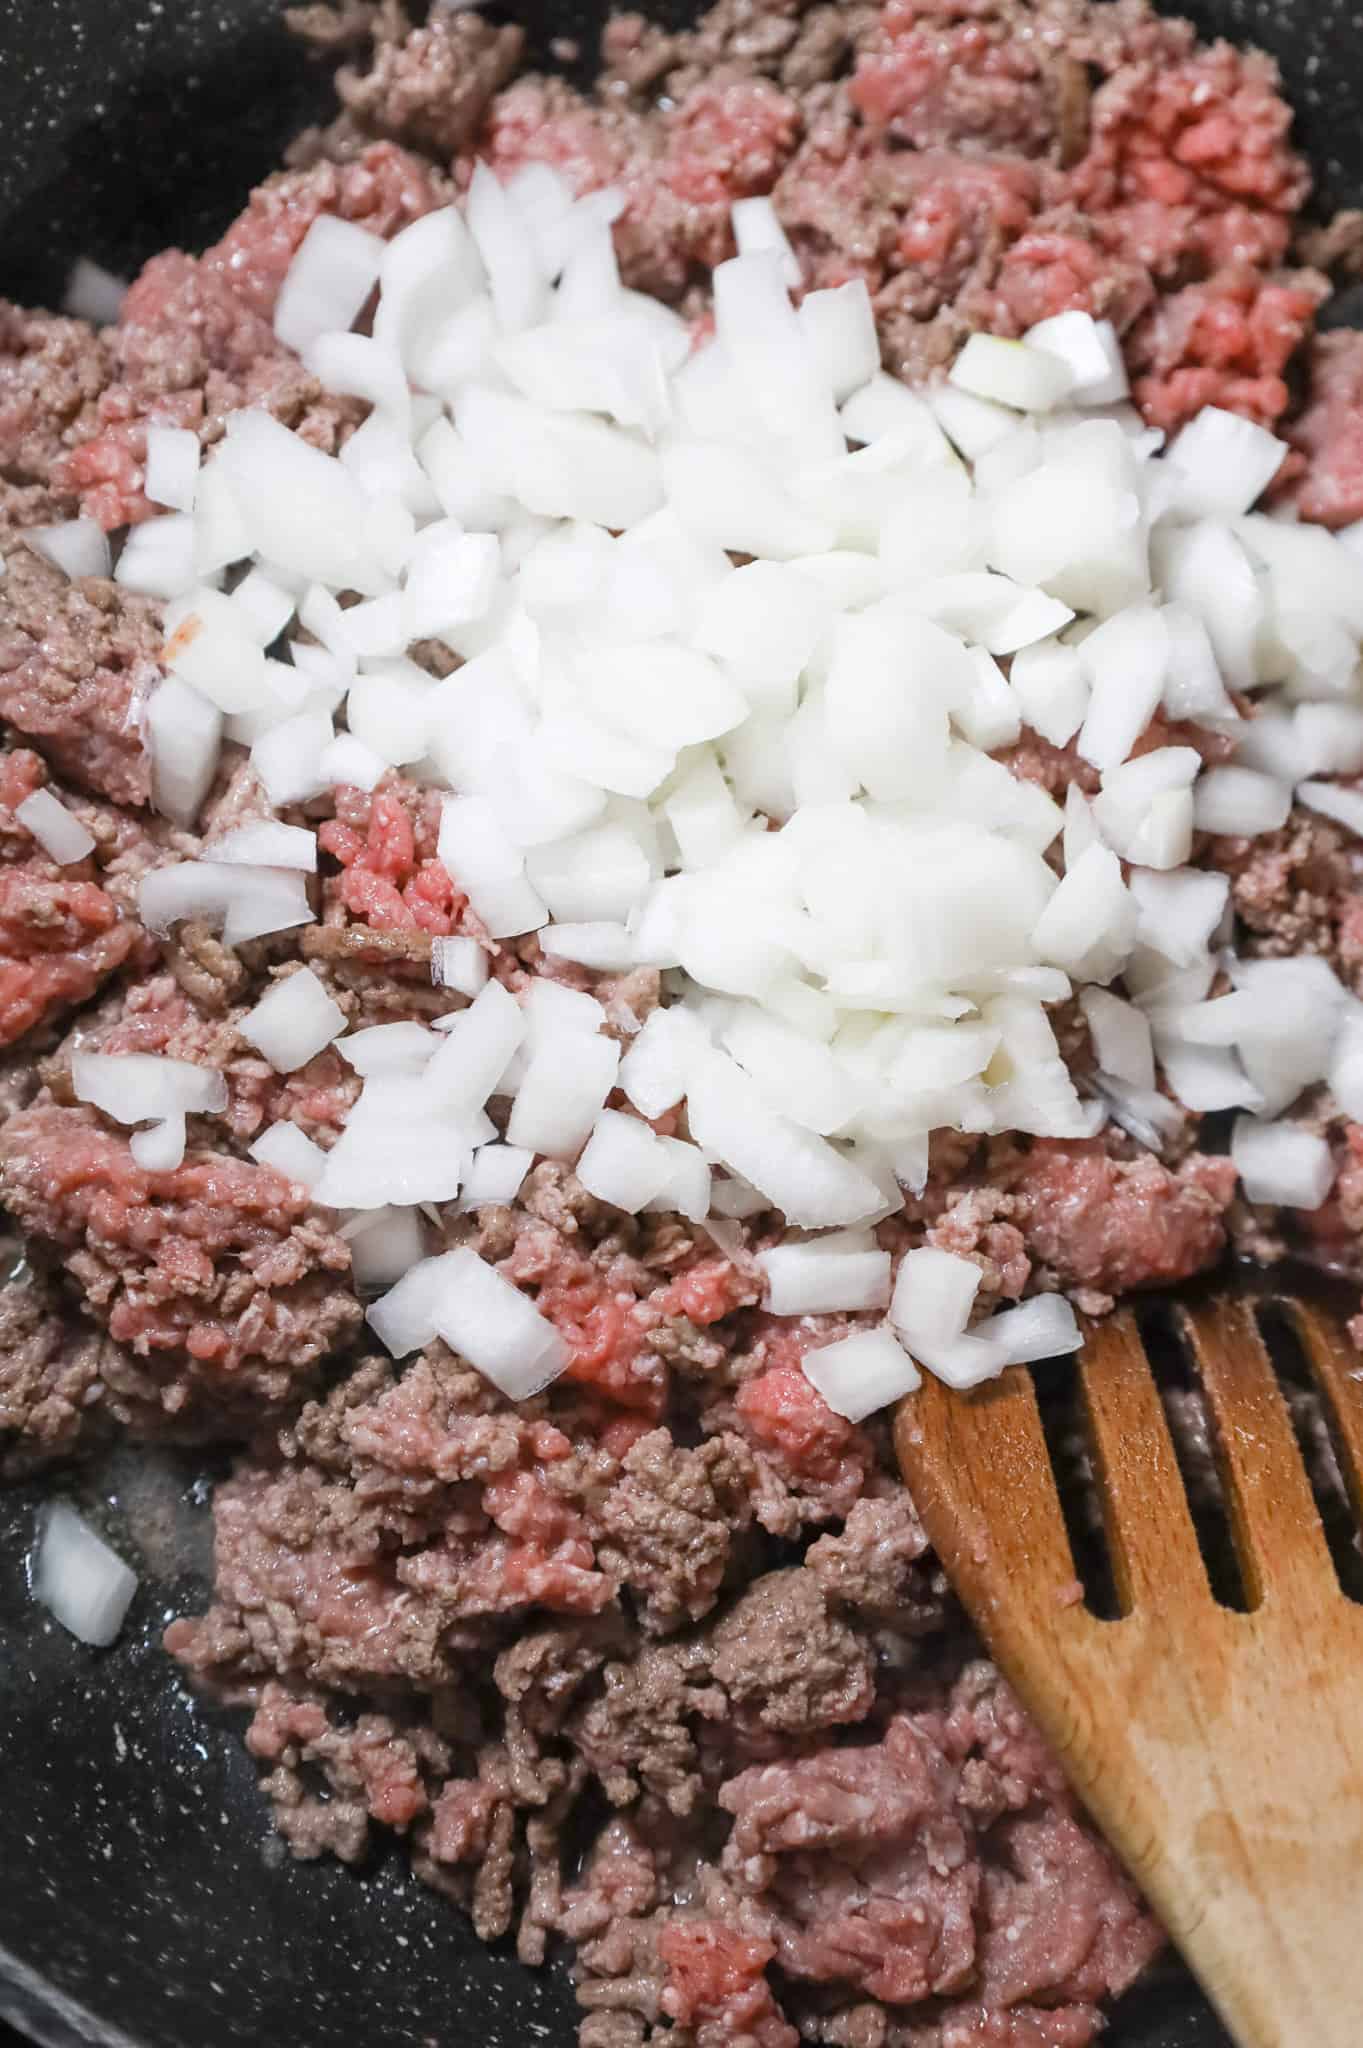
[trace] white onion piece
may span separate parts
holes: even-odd
[[[836,288],[807,292],[800,305],[798,315],[801,335],[819,381],[840,404],[865,385],[880,367],[880,351],[872,306],[864,279],[856,279]],[[733,214],[740,253],[747,253],[737,227],[742,208],[771,204],[761,199],[735,202]],[[786,271],[786,282],[800,284],[799,262],[791,255]],[[788,255],[790,247],[776,222]]]
[[[1104,847],[1092,846],[1069,869],[1052,896],[1034,930],[1033,942],[1039,956],[1079,979],[1105,983],[1120,971],[1135,940],[1138,910],[1124,882],[1116,855]]]
[[[437,1335],[437,1301],[448,1280],[455,1254],[447,1253],[422,1260],[407,1271],[393,1288],[367,1308],[366,1320],[393,1357],[402,1358],[429,1345]]]
[[[65,1502],[51,1502],[41,1514],[39,1539],[32,1567],[33,1595],[67,1631],[82,1642],[95,1647],[108,1647],[118,1636],[139,1583],[137,1575]]]
[[[679,1213],[696,1223],[706,1223],[711,1209],[712,1176],[709,1164],[697,1145],[671,1137],[658,1137],[665,1159],[665,1177],[659,1192],[644,1206],[647,1211],[662,1213]]]
[[[1056,357],[1068,371],[1071,379],[1070,403],[1083,407],[1115,404],[1128,396],[1129,385],[1118,338],[1111,320],[1096,320],[1082,311],[1068,311],[1042,320],[1028,329],[1023,337],[1025,345]]]
[[[69,865],[85,859],[94,849],[96,841],[85,826],[47,789],[37,789],[25,798],[15,809],[15,817],[58,865]]]
[[[353,1280],[358,1288],[367,1289],[390,1286],[421,1261],[423,1241],[419,1216],[414,1208],[386,1207],[359,1217],[342,1233],[349,1236]]]
[[[1101,1071],[1137,1089],[1149,1091],[1155,1087],[1155,1068],[1150,1024],[1146,1015],[1130,1003],[1102,989],[1093,987],[1082,990],[1080,1001]]]
[[[1072,1304],[1059,1294],[1044,1294],[997,1313],[977,1328],[977,1335],[1002,1353],[1007,1364],[1028,1363],[1068,1354],[1078,1349],[1082,1340]]]
[[[333,215],[323,214],[311,224],[286,272],[275,306],[274,331],[283,344],[299,353],[322,333],[347,329],[357,317],[378,278],[384,244],[379,236]]]
[[[356,1072],[366,1077],[375,1073],[420,1071],[442,1043],[438,1035],[417,1021],[400,1021],[365,1028],[335,1040],[335,1049]]]
[[[344,464],[316,449],[261,410],[251,408],[229,414],[225,439],[206,475],[222,470],[231,490],[249,547],[272,564],[310,582],[368,593],[376,579],[366,544],[366,504],[363,491]],[[196,523],[204,511],[202,481],[196,512]]]
[[[1168,502],[1181,516],[1234,518],[1247,513],[1271,482],[1288,451],[1287,444],[1252,421],[1215,406],[1206,406],[1180,431],[1168,449],[1164,466],[1175,474],[1169,480]]]
[[[534,1154],[527,1149],[499,1142],[490,1142],[476,1149],[457,1204],[461,1210],[472,1210],[487,1204],[510,1204],[515,1200],[534,1160]]]
[[[192,511],[197,486],[200,452],[198,437],[191,430],[154,424],[147,427],[144,493],[151,502],[181,512]]]
[[[491,805],[482,797],[447,798],[442,808],[438,847],[439,857],[453,880],[466,892],[473,908],[492,938],[511,936],[538,929],[548,922],[549,910],[524,874],[524,855],[510,840]]]
[[[248,1148],[251,1157],[259,1163],[310,1189],[315,1188],[323,1176],[327,1153],[292,1122],[280,1121],[267,1127]]]
[[[35,551],[72,580],[90,577],[107,577],[110,572],[111,556],[107,536],[96,520],[80,517],[69,521],[24,529],[23,540]]]
[[[571,1161],[581,1151],[616,1079],[620,1056],[619,1046],[605,1037],[583,1035],[555,1043],[544,1043],[533,1048],[514,1102],[507,1130],[508,1142],[548,1156]]]
[[[1296,799],[1307,808],[1342,825],[1354,835],[1363,837],[1363,793],[1328,782],[1307,779],[1297,785]]]
[[[888,1324],[875,1329],[857,1331],[831,1343],[806,1350],[801,1359],[801,1370],[832,1411],[856,1423],[921,1387],[921,1374]]]
[[[186,1148],[186,1120],[183,1113],[172,1113],[159,1121],[131,1133],[128,1147],[134,1160],[144,1171],[155,1173],[172,1172],[183,1162]]]
[[[1011,661],[1009,682],[1024,721],[1052,745],[1064,747],[1085,721],[1091,686],[1080,661],[1078,649],[1048,637],[1019,650]]]
[[[1177,967],[1188,968],[1205,958],[1214,932],[1222,920],[1229,897],[1229,879],[1225,875],[1187,869],[1161,874],[1137,869],[1132,872],[1128,883],[1139,909],[1138,937],[1143,944],[1162,954]]]
[[[950,385],[973,396],[1024,411],[1049,411],[1075,390],[1075,375],[1066,361],[1042,348],[981,333],[971,334],[949,372]]]
[[[1290,1123],[1263,1122],[1253,1117],[1237,1117],[1231,1141],[1231,1157],[1242,1183],[1247,1201],[1310,1211],[1318,1210],[1328,1197],[1336,1173],[1328,1140]]]
[[[203,586],[168,605],[165,616],[166,639],[162,658],[168,669],[227,714],[253,709],[268,701],[269,692],[265,658],[246,616],[227,596]]]
[[[189,515],[169,513],[130,528],[113,573],[115,581],[123,588],[139,594],[169,600],[184,596],[200,579],[201,572],[196,563],[195,526]]]
[[[1092,689],[1090,705],[1076,744],[1081,757],[1102,771],[1123,763],[1160,702],[1169,658],[1168,631],[1162,616],[1150,606],[1135,606],[1112,617],[1086,638],[1080,649],[1080,663]]]
[[[600,1200],[629,1213],[638,1213],[658,1195],[668,1177],[669,1167],[664,1147],[646,1123],[618,1111],[602,1110],[574,1170],[582,1187]]]
[[[214,862],[279,868],[315,872],[317,865],[316,831],[265,819],[238,826],[220,839],[205,846],[205,858]]]
[[[367,793],[376,787],[388,770],[388,764],[384,758],[350,733],[340,733],[332,737],[322,751],[318,761],[318,771],[325,787],[349,786]]]
[[[470,1250],[462,1248],[445,1256],[435,1307],[437,1329],[444,1341],[511,1399],[525,1399],[538,1392],[560,1374],[569,1361],[569,1349],[560,1335],[517,1288]]]
[[[1200,776],[1194,795],[1194,822],[1199,830],[1218,835],[1253,837],[1278,830],[1286,821],[1291,807],[1292,793],[1288,786],[1267,775],[1232,763],[1209,768]]]
[[[61,302],[61,311],[97,326],[111,325],[117,322],[128,287],[127,281],[82,255],[77,258],[68,272]]]
[[[433,941],[433,978],[437,986],[451,988],[471,998],[477,995],[487,985],[490,971],[489,955],[485,947],[472,937],[457,935],[453,936],[437,936]]]
[[[546,956],[567,959],[601,972],[620,972],[634,964],[634,942],[630,931],[625,924],[602,921],[553,924],[546,928],[540,941]]]
[[[982,1277],[980,1267],[970,1260],[928,1245],[905,1253],[896,1273],[889,1311],[890,1320],[908,1348],[924,1362],[964,1334]]]
[[[319,711],[304,711],[271,727],[251,746],[251,761],[273,807],[307,801],[329,787],[321,761],[334,736],[330,715]]]
[[[218,1114],[226,1110],[228,1099],[226,1080],[220,1072],[194,1063],[152,1054],[110,1054],[79,1052],[73,1055],[71,1069],[72,1089],[78,1100],[89,1102],[123,1125],[162,1120],[183,1113]]]
[[[424,1078],[433,1100],[442,1108],[466,1121],[485,1105],[526,1035],[527,1021],[517,1002],[499,982],[489,980],[468,1008],[449,1021],[442,1044],[432,1058]]]
[[[302,967],[278,981],[240,1021],[240,1032],[280,1073],[290,1073],[305,1065],[346,1029],[345,1014],[310,968]]]
[[[878,1250],[830,1252],[815,1244],[787,1244],[758,1254],[757,1263],[766,1277],[768,1309],[775,1315],[799,1315],[884,1309],[889,1305],[891,1282],[891,1255]]]
[[[272,644],[287,627],[296,608],[296,594],[256,567],[252,569],[231,592],[231,603],[246,616],[257,640],[263,648]]]
[[[1210,638],[1222,676],[1231,689],[1247,689],[1256,681],[1255,648],[1264,613],[1264,600],[1246,552],[1228,526],[1206,518],[1186,527],[1162,526],[1152,538],[1152,566],[1167,598],[1200,616]]]

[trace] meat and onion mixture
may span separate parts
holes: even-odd
[[[167,1629],[167,1649],[206,1696],[242,1707],[278,1828],[296,1856],[363,1860],[379,1831],[407,1843],[414,1873],[531,1965],[572,1944],[587,2048],[1084,2048],[1162,1938],[961,1617],[892,1463],[887,1417],[932,1371],[962,1393],[1016,1363],[1063,1376],[1084,1316],[1242,1253],[1363,1275],[1363,336],[1315,327],[1359,220],[1302,226],[1310,182],[1271,63],[1127,0],[724,0],[685,33],[617,15],[591,93],[521,69],[521,33],[438,1],[416,26],[394,0],[295,9],[294,26],[335,69],[339,105],[204,254],[161,253],[128,285],[78,266],[78,316],[0,307],[0,1195],[20,1257],[0,1295],[0,1470],[12,1476],[127,1436],[237,1452],[217,1495],[214,1604]],[[45,1521],[34,1589],[87,1642],[113,1638],[136,1582],[93,1530],[65,1508]]]

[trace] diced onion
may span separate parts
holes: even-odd
[[[238,1028],[243,1036],[281,1073],[293,1072],[305,1064],[346,1029],[346,1016],[310,968],[302,967],[276,983],[242,1019]]]
[[[96,841],[85,826],[47,788],[34,791],[16,807],[15,816],[54,861],[61,865],[69,865],[83,860],[95,849]]]
[[[68,1632],[90,1646],[108,1647],[118,1636],[139,1583],[137,1575],[65,1502],[51,1502],[42,1512],[32,1580],[34,1596]]]
[[[858,1331],[830,1343],[806,1350],[801,1359],[803,1373],[834,1413],[856,1423],[922,1386],[920,1372],[888,1324],[874,1329]]]

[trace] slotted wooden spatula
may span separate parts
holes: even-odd
[[[1248,1300],[1225,1299],[1176,1313],[1214,1420],[1231,1528],[1250,1612],[1219,1606],[1211,1592],[1162,1405],[1134,1318],[1124,1313],[1089,1331],[1078,1365],[1120,1616],[1102,1621],[1084,1606],[1031,1379],[1023,1367],[969,1396],[928,1380],[898,1413],[895,1442],[906,1479],[946,1571],[1001,1667],[1052,1742],[1075,1786],[1179,1945],[1240,2048],[1358,2048],[1363,2041],[1363,1609],[1343,1596],[1275,1371]],[[1296,1301],[1282,1301],[1335,1424],[1356,1512],[1363,1508],[1363,1388],[1358,1355],[1327,1316]]]

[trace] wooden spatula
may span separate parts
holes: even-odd
[[[969,1396],[928,1380],[898,1413],[895,1442],[906,1479],[946,1571],[1001,1667],[1052,1742],[1075,1786],[1168,1928],[1241,2048],[1358,2048],[1363,2041],[1363,1609],[1343,1596],[1274,1368],[1247,1300],[1225,1299],[1177,1314],[1215,1423],[1231,1527],[1250,1612],[1232,1611],[1213,1599],[1161,1400],[1133,1317],[1124,1313],[1088,1331],[1078,1367],[1121,1616],[1101,1621],[1083,1603],[1031,1378],[1023,1367]],[[1325,1314],[1283,1301],[1333,1419],[1356,1512],[1363,1508],[1363,1387],[1359,1356]]]

